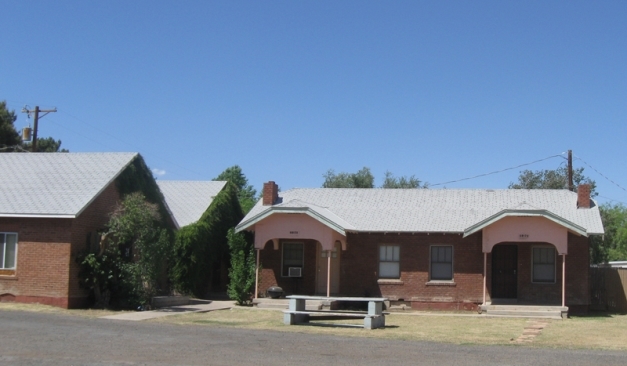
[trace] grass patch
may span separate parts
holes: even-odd
[[[315,326],[321,323],[339,325],[363,325],[363,319],[315,322],[311,325],[287,326],[283,324],[283,312],[277,311],[239,308],[229,310],[179,315],[149,320],[155,322],[173,323],[185,325],[219,326],[249,329],[262,329],[291,332],[323,334],[357,337],[371,337],[389,339],[433,341],[460,344],[510,344],[510,340],[521,335],[527,319],[442,316],[435,315],[427,316],[414,316],[394,313],[386,317],[386,328],[382,329],[369,330],[352,327],[339,327]]]
[[[94,318],[108,315],[119,314],[119,311],[96,309],[65,309],[58,307],[35,303],[31,304],[7,302],[0,302],[0,311],[4,310],[9,311],[24,311],[59,314],[72,315]]]
[[[571,318],[561,321],[554,321],[534,340],[533,344],[539,346],[559,348],[586,348],[616,350],[627,350],[627,315],[597,314],[593,313],[588,316],[572,316]]]

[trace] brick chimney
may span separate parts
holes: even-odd
[[[591,188],[589,184],[582,184],[578,186],[577,195],[578,193],[577,206],[579,208],[590,208],[592,203],[590,195],[591,191]]]
[[[276,185],[274,181],[270,181],[266,183],[264,183],[263,190],[263,205],[266,206],[272,205],[277,201],[278,197],[278,186]]]

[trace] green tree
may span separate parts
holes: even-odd
[[[603,237],[594,237],[591,246],[591,263],[603,263],[608,261],[627,260],[627,207],[622,204],[613,204],[607,203],[599,206],[600,211],[605,233]]]
[[[228,243],[231,254],[231,265],[229,269],[229,282],[227,292],[230,298],[236,301],[238,305],[243,305],[248,303],[251,298],[251,291],[255,283],[255,255],[253,245],[247,241],[243,233],[236,233],[232,227],[227,234]]]
[[[426,183],[422,184],[420,180],[413,175],[409,177],[394,177],[392,173],[388,171],[386,171],[384,180],[383,184],[380,188],[393,188],[397,189],[402,188],[427,188],[428,185]]]
[[[566,167],[561,167],[554,170],[541,170],[535,171],[525,170],[520,173],[517,183],[511,183],[507,188],[514,189],[568,189],[568,171]],[[583,175],[584,168],[578,168],[573,170],[573,182],[575,187],[581,184],[590,184],[591,188],[591,196],[595,198],[598,194],[596,191],[596,182],[593,180]]]
[[[19,134],[16,130],[14,124],[17,118],[15,111],[9,111],[6,106],[6,101],[0,101],[0,151],[6,152],[15,150],[20,151],[19,147],[21,144],[21,139]]]
[[[70,152],[66,149],[61,149],[61,140],[54,140],[51,136],[46,138],[37,138],[37,152]],[[22,145],[22,148],[27,151],[31,151],[32,147],[32,143],[28,142],[24,142]]]
[[[334,170],[330,169],[323,176],[325,180],[322,186],[324,188],[374,188],[374,177],[368,167],[365,167],[355,173],[350,173],[342,172],[336,174]]]
[[[111,299],[120,307],[132,307],[149,304],[153,296],[159,292],[160,279],[165,271],[166,260],[169,252],[171,239],[159,211],[158,205],[147,202],[143,194],[136,192],[128,195],[117,205],[101,237],[99,253],[88,253],[78,258],[81,269],[79,275],[82,285],[94,292],[97,307],[108,307]]]
[[[221,173],[215,178],[212,180],[217,181],[227,181],[232,183],[237,187],[238,191],[237,195],[244,214],[248,213],[256,203],[257,199],[257,193],[253,186],[249,184],[247,179],[238,165],[233,166],[228,168]]]

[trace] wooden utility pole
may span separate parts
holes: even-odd
[[[573,174],[572,155],[572,150],[568,150],[568,188],[570,191],[574,191]]]
[[[23,113],[27,113],[30,117],[30,113],[34,113],[34,125],[33,129],[34,129],[33,133],[31,149],[32,153],[37,151],[37,137],[38,127],[39,113],[41,112],[45,113],[40,117],[42,117],[52,112],[57,112],[57,109],[55,108],[48,110],[43,110],[39,109],[39,106],[35,106],[35,109],[31,111],[26,105],[22,110]]]

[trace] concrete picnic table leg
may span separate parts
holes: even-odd
[[[374,329],[382,327],[385,327],[385,317],[383,314],[383,302],[369,301],[368,306],[368,316],[364,318],[364,329]]]
[[[289,305],[288,312],[284,314],[284,324],[288,325],[292,325],[302,323],[309,323],[309,314],[295,314],[290,312],[297,311],[305,311],[306,307],[305,299],[290,299]]]

